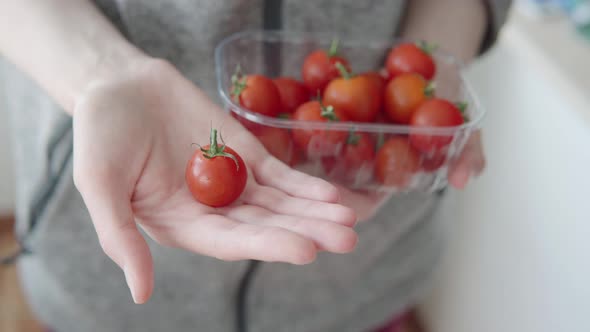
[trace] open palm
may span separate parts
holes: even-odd
[[[167,64],[159,61],[151,61],[125,70],[118,80],[94,84],[78,102],[74,114],[74,178],[88,208],[103,249],[123,270],[135,302],[142,303],[149,299],[153,286],[153,267],[150,251],[137,225],[158,243],[226,260],[252,259],[303,264],[313,261],[318,250],[342,253],[353,250],[357,236],[351,228],[356,220],[353,210],[338,204],[339,196],[337,189],[323,181],[290,169],[268,154],[252,135],[208,99],[206,95]],[[241,198],[231,206],[217,209],[200,204],[193,199],[184,181],[184,168],[194,149],[191,143],[206,144],[211,125],[220,129],[227,144],[242,156],[249,170],[248,184]]]

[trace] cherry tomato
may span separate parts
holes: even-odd
[[[296,146],[307,153],[329,153],[335,151],[345,142],[347,135],[347,131],[340,131],[317,129],[297,129],[292,129],[292,135]],[[293,120],[306,121],[316,121],[320,122],[337,121],[347,121],[346,116],[341,113],[330,105],[326,106],[317,101],[309,101],[298,108],[293,115]]]
[[[425,101],[417,108],[411,118],[410,125],[416,127],[445,127],[458,126],[464,123],[462,112],[458,107],[446,100],[438,98],[435,98]],[[423,152],[431,152],[440,150],[450,144],[454,136],[446,135],[437,135],[419,134],[414,132],[410,134],[410,141],[415,148]]]
[[[321,50],[317,50],[308,55],[305,59],[302,69],[302,76],[305,84],[309,91],[313,94],[322,92],[327,84],[332,80],[340,76],[340,73],[334,64],[340,63],[350,71],[350,65],[346,59],[337,55],[337,41],[333,41],[329,51]]]
[[[380,111],[376,118],[375,123],[390,123],[390,121],[388,117],[385,113],[383,110],[381,113]]]
[[[376,72],[367,72],[360,75],[366,77],[370,80],[372,85],[377,92],[378,90],[380,94],[383,92],[387,83],[387,79],[383,77],[380,73]]]
[[[283,119],[293,119],[293,113],[289,113],[283,112],[284,113],[280,113],[277,117]]]
[[[403,73],[417,73],[423,76],[426,80],[430,80],[434,77],[436,69],[435,63],[430,54],[435,47],[422,42],[420,46],[410,43],[404,43],[393,48],[388,55],[386,62],[386,67],[389,73],[392,78]]]
[[[420,158],[419,154],[408,142],[407,138],[403,137],[392,137],[385,142],[378,151],[375,160],[375,174],[378,181],[384,185],[404,188],[408,186],[414,174],[420,170]]]
[[[340,179],[349,182],[358,182],[357,180],[364,182],[370,181],[372,171],[371,166],[375,157],[375,145],[368,134],[364,133],[358,133],[350,132],[342,152],[338,156],[322,157],[322,163],[325,172],[333,178]]]
[[[226,206],[237,200],[245,188],[247,180],[247,171],[246,166],[240,155],[228,146],[217,144],[217,130],[211,130],[210,145],[205,146],[196,151],[190,159],[187,165],[185,173],[185,178],[189,190],[195,199],[203,204],[213,207],[221,207]]]
[[[375,145],[368,134],[364,133],[350,133],[346,143],[342,160],[346,168],[354,170],[367,163],[368,162],[372,162],[375,156]]]
[[[280,96],[282,104],[282,112],[291,113],[295,111],[300,105],[310,100],[310,94],[306,87],[300,82],[294,79],[286,77],[280,77],[273,80],[278,89]]]
[[[408,124],[414,111],[424,100],[432,95],[433,91],[432,85],[428,84],[421,75],[413,73],[401,74],[390,81],[386,87],[384,97],[384,108],[390,120],[396,123],[403,124]]]
[[[447,157],[446,152],[436,152],[429,155],[424,155],[423,153],[423,158],[421,163],[422,169],[426,172],[433,172],[439,169],[445,162]]]
[[[384,79],[386,83],[390,81],[391,77],[386,67],[381,67],[378,72],[380,76]]]
[[[239,114],[232,111],[231,116],[237,120],[243,126],[251,132],[255,132],[261,128],[261,127],[265,126],[261,124],[250,120],[244,117]]]
[[[239,72],[231,78],[233,86],[231,94],[234,99],[234,101],[250,111],[267,116],[275,117],[281,112],[282,108],[281,97],[279,91],[271,79],[261,75],[249,75],[243,78]]]
[[[300,156],[299,152],[295,147],[292,141],[290,131],[287,129],[272,127],[264,127],[256,131],[255,135],[265,147],[269,153],[289,166],[295,166],[300,160]]]
[[[361,75],[351,76],[341,64],[336,65],[341,70],[342,78],[335,79],[329,83],[324,92],[324,103],[331,105],[337,110],[345,114],[351,121],[368,122],[374,122],[380,110],[382,103],[382,93],[376,88],[374,79]]]

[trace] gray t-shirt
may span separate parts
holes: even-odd
[[[358,226],[360,241],[355,252],[348,255],[321,254],[316,262],[307,266],[261,263],[253,270],[251,262],[225,262],[177,250],[163,248],[150,242],[155,264],[156,282],[153,297],[147,305],[137,306],[132,303],[122,272],[102,252],[84,204],[72,181],[72,120],[32,82],[10,66],[0,66],[0,76],[11,83],[2,93],[13,118],[18,185],[17,196],[18,234],[33,254],[21,257],[19,264],[24,286],[34,311],[42,321],[58,331],[233,331],[242,319],[251,331],[365,331],[379,325],[418,299],[436,263],[442,243],[438,226],[429,218],[438,200],[437,195],[415,194],[395,196],[371,221]],[[374,38],[394,37],[406,2],[389,0],[324,0],[318,1],[264,0],[101,0],[96,3],[130,41],[151,55],[167,59],[216,100],[213,51],[219,41],[232,33],[247,29],[278,28],[293,30],[337,32],[342,37],[361,38],[368,33]],[[490,41],[504,17],[509,1],[490,1]]]

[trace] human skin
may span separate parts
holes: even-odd
[[[126,41],[89,0],[17,0],[0,2],[0,53],[27,73],[54,98],[73,119],[74,143],[74,181],[86,204],[104,252],[122,268],[135,303],[145,303],[153,290],[153,266],[151,254],[138,226],[160,244],[226,260],[250,259],[305,264],[313,262],[318,251],[341,253],[353,251],[358,238],[352,227],[356,221],[355,211],[339,204],[339,191],[329,183],[293,170],[272,157],[254,137],[166,61],[149,57]],[[222,129],[225,141],[242,156],[249,170],[247,187],[237,203],[225,208],[216,209],[197,203],[187,188],[184,177],[186,164],[193,152],[191,142],[206,144],[211,126]]]
[[[89,211],[101,245],[106,254],[122,268],[135,303],[145,303],[153,290],[153,265],[150,252],[138,226],[158,243],[226,260],[252,259],[303,264],[312,262],[320,250],[341,253],[352,251],[358,239],[351,228],[356,220],[355,211],[339,203],[340,195],[335,187],[326,182],[290,169],[268,154],[253,136],[209,99],[201,90],[186,79],[168,62],[148,56],[125,40],[89,0],[14,0],[0,2],[0,53],[27,73],[74,119],[74,180]],[[248,186],[238,203],[224,209],[214,209],[197,203],[190,195],[184,181],[184,168],[191,153],[190,143],[206,140],[211,126],[224,129],[224,139],[243,157],[249,170]],[[467,58],[477,52],[476,42],[483,33],[483,9],[475,5],[466,10],[482,11],[481,20],[465,21],[466,15],[455,17],[448,8],[438,8],[444,1],[431,2],[412,0],[403,33],[410,38],[446,41],[465,40],[449,47]],[[450,178],[453,185],[463,188],[469,176],[483,169],[483,157],[477,134],[468,145]],[[441,29],[433,23],[443,12],[455,29]],[[481,28],[460,30],[474,35],[456,37],[460,24],[481,24]]]

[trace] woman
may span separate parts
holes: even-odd
[[[407,38],[434,40],[467,61],[490,44],[503,18],[508,3],[497,1],[357,1],[167,0],[152,1],[116,0],[13,0],[0,3],[0,54],[30,76],[39,87],[9,67],[3,75],[10,77],[9,102],[17,135],[18,233],[32,254],[21,257],[19,264],[25,290],[40,320],[57,331],[235,331],[367,331],[386,324],[417,301],[437,260],[441,242],[435,225],[429,218],[438,201],[439,195],[405,195],[392,198],[375,217],[360,225],[353,231],[354,211],[338,203],[339,192],[329,184],[293,171],[278,162],[243,128],[220,110],[216,102],[212,49],[224,37],[239,30],[264,28],[337,32],[340,36],[390,38],[399,32]],[[226,141],[242,154],[251,172],[243,204],[217,213],[192,201],[183,181],[183,170],[192,142],[201,142],[211,126],[223,126]],[[473,136],[450,177],[451,185],[461,188],[484,167],[479,136]],[[147,303],[139,307],[130,303],[125,288],[125,280],[136,303]],[[123,274],[100,252],[101,248],[123,270]]]

